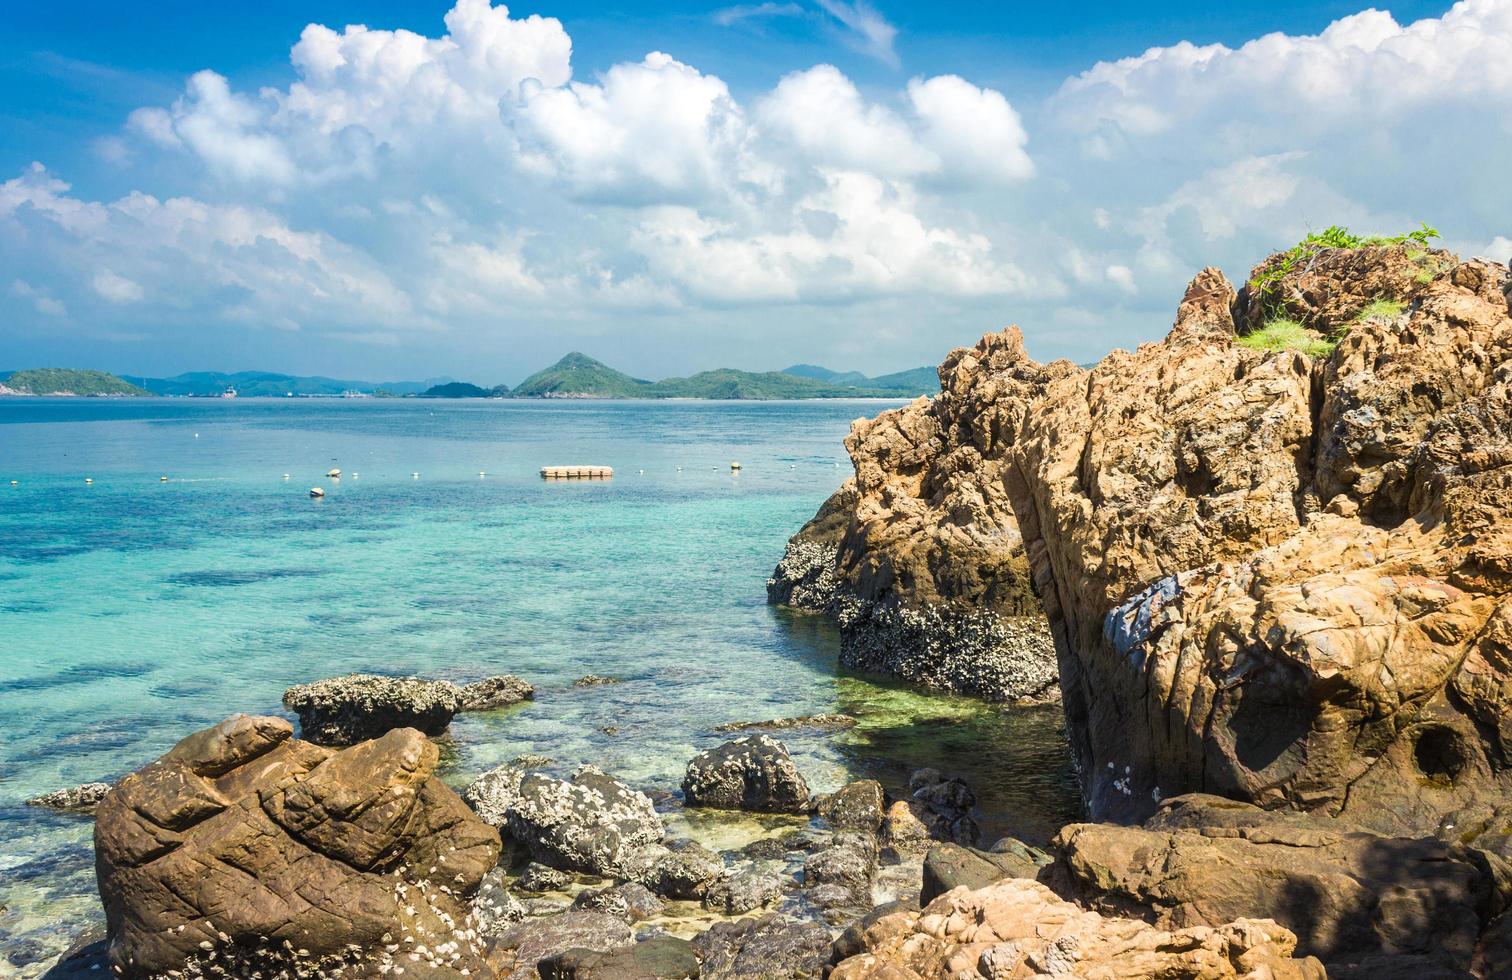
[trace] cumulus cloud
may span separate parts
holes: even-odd
[[[0,257],[14,283],[0,298],[19,323],[97,322],[147,333],[161,319],[239,330],[270,328],[398,347],[448,333],[456,347],[551,326],[597,337],[642,332],[707,361],[746,334],[816,359],[808,343],[885,358],[876,368],[937,360],[943,350],[1009,320],[1021,320],[1038,352],[1086,360],[1113,344],[1131,344],[1163,330],[1182,284],[1202,265],[1223,264],[1237,281],[1266,252],[1333,222],[1389,233],[1429,220],[1466,253],[1512,256],[1502,216],[1512,212],[1503,163],[1512,151],[1512,0],[1464,0],[1441,17],[1404,25],[1374,9],[1340,19],[1316,36],[1272,34],[1235,47],[1178,43],[1087,67],[1046,98],[1026,100],[951,73],[864,89],[833,64],[794,67],[762,91],[736,95],[713,64],[692,64],[664,51],[575,75],[570,36],[551,16],[516,17],[484,0],[458,0],[437,36],[368,27],[307,26],[289,55],[294,79],[284,87],[246,90],[212,68],[189,77],[179,98],[133,112],[120,132],[100,135],[101,158],[145,190],[102,201],[77,192],[40,164],[0,184]],[[767,2],[723,9],[713,19],[731,25],[776,17],[829,18],[872,55],[896,64],[895,29],[863,2],[825,0],[817,6]]]

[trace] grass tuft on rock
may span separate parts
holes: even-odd
[[[1308,329],[1301,323],[1294,319],[1279,317],[1267,321],[1260,329],[1239,338],[1237,343],[1252,349],[1271,352],[1292,350],[1299,351],[1313,357],[1326,357],[1336,348],[1337,341],[1328,339]]]
[[[1357,322],[1372,319],[1393,319],[1402,313],[1406,306],[1403,301],[1392,299],[1383,298],[1374,300],[1362,308],[1355,318]]]

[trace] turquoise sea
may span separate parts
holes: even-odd
[[[858,715],[862,724],[843,735],[784,734],[816,791],[864,774],[897,789],[923,764],[963,773],[980,791],[988,832],[1042,839],[1077,812],[1058,708],[1012,709],[920,693],[838,671],[836,634],[828,622],[767,607],[763,585],[787,538],[850,472],[841,442],[851,420],[889,407],[876,401],[778,403],[346,400],[29,399],[0,399],[0,976],[30,975],[97,917],[89,821],[23,806],[25,798],[66,785],[115,778],[153,759],[185,734],[237,712],[282,713],[280,694],[291,684],[360,670],[466,681],[510,671],[538,685],[535,702],[504,712],[458,716],[445,749],[448,780],[460,785],[484,768],[529,752],[567,767],[590,761],[647,790],[675,790],[688,757],[723,739],[715,724],[835,711]],[[543,482],[538,467],[566,463],[612,464],[612,481]],[[589,672],[625,679],[625,684],[575,689],[571,680]]]

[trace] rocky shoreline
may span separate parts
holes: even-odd
[[[768,585],[770,600],[834,617],[846,665],[1004,702],[1060,696],[1089,822],[1070,823],[1047,841],[983,840],[977,794],[964,779],[922,768],[900,789],[862,778],[820,795],[777,733],[846,731],[845,715],[725,725],[729,741],[688,757],[679,793],[648,794],[590,763],[564,772],[537,758],[494,767],[457,793],[436,777],[439,738],[458,711],[498,709],[535,694],[513,676],[473,684],[355,675],[290,689],[284,701],[302,722],[239,715],[185,739],[159,760],[113,785],[95,805],[96,864],[108,934],[59,963],[54,975],[408,978],[986,978],[1492,978],[1512,976],[1512,287],[1505,267],[1402,244],[1326,251],[1299,267],[1267,259],[1238,291],[1215,269],[1193,279],[1166,340],[1111,355],[1093,369],[1033,362],[1013,328],[945,359],[941,395],[856,423],[847,442],[857,473],[794,538]],[[1310,350],[1260,350],[1245,340],[1283,313],[1311,336]],[[713,847],[682,831],[691,818],[755,829],[739,845]],[[98,787],[53,800],[86,811]]]

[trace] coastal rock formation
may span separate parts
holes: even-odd
[[[813,611],[826,611],[837,597],[839,582],[836,567],[838,545],[848,530],[853,512],[859,500],[854,480],[849,480],[823,504],[817,514],[788,541],[784,555],[767,584],[768,602]]]
[[[1429,837],[1420,839],[1381,836],[1324,815],[1265,811],[1255,806],[1210,796],[1192,795],[1171,799],[1143,828],[1096,824],[1071,825],[1063,830],[1053,845],[1061,857],[1046,881],[1098,912],[1139,916],[1167,929],[1217,925],[1242,917],[1265,915],[1296,934],[1298,951],[1324,961],[1331,977],[1370,976],[1385,962],[1406,976],[1465,976],[1483,928],[1508,896],[1498,893],[1498,872],[1504,877],[1512,864],[1495,869],[1486,855]]]
[[[1037,879],[1042,869],[1051,863],[1051,855],[1010,838],[1000,842],[992,850],[986,851],[950,843],[942,843],[930,848],[923,862],[921,901],[926,903],[957,887],[976,889],[1009,877]]]
[[[700,963],[700,976],[706,980],[820,980],[830,959],[831,941],[830,931],[817,923],[796,921],[774,913],[764,916],[717,923],[693,940],[693,946]]]
[[[109,783],[91,782],[50,792],[26,800],[26,805],[79,813],[92,813],[111,788]]]
[[[514,675],[498,675],[465,685],[461,687],[462,711],[483,711],[506,707],[534,698],[535,689],[530,683]]]
[[[701,753],[689,762],[682,786],[687,806],[769,812],[804,812],[808,807],[810,794],[806,783],[783,744],[770,736],[762,734],[737,739]]]
[[[432,774],[439,757],[435,746],[414,729],[397,729],[379,739],[335,752],[293,738],[290,723],[278,718],[238,716],[183,740],[159,760],[118,783],[97,808],[95,835],[97,873],[108,925],[110,962],[117,976],[155,976],[201,960],[318,970],[321,962],[390,961],[388,946],[413,941],[426,946],[423,963],[437,978],[479,967],[478,950],[467,937],[466,900],[500,856],[500,838]]]
[[[991,980],[1061,976],[1100,980],[1219,980],[1226,977],[1277,980],[1325,980],[1324,968],[1313,958],[1294,958],[1295,936],[1270,920],[1241,919],[1215,927],[1201,926],[1167,932],[1133,919],[1107,918],[1059,899],[1046,886],[1026,879],[1009,879],[976,891],[959,888],[940,897],[919,912],[900,911],[877,919],[861,931],[862,952],[841,961],[830,975],[831,980],[921,980],[936,977],[982,977]]]
[[[879,832],[883,818],[885,801],[882,786],[876,780],[855,780],[834,793],[821,798],[817,807],[818,815],[833,827],[840,829],[862,830],[874,834]]]
[[[1214,268],[1192,280],[1166,340],[1112,353],[1091,370],[1030,360],[1014,327],[951,354],[941,368],[942,394],[855,425],[849,441],[859,497],[837,555],[838,591],[870,602],[847,629],[848,660],[864,665],[862,623],[898,613],[960,625],[979,612],[1001,622],[1042,605],[1054,638],[1067,729],[1091,817],[1132,823],[1150,816],[1164,797],[1200,790],[1262,805],[1342,814],[1369,829],[1422,836],[1474,801],[1507,799],[1512,780],[1512,448],[1512,329],[1505,267],[1402,245],[1326,251],[1291,269],[1269,260],[1239,292]],[[886,650],[919,663],[896,672],[933,684],[943,676],[1046,677],[1020,664],[1005,672],[1001,645],[943,645],[948,625]],[[1308,349],[1259,349],[1263,328],[1286,315],[1311,331]]]
[[[430,681],[417,678],[354,674],[292,687],[285,692],[282,703],[299,716],[301,734],[304,739],[321,745],[344,746],[379,737],[391,730],[411,727],[431,737],[445,733],[455,713],[463,709],[465,699],[459,686],[443,681]]]
[[[525,844],[537,860],[558,868],[617,878],[636,878],[644,875],[664,851],[658,847],[666,832],[650,798],[590,765],[579,768],[569,781],[538,772],[524,773],[518,785],[518,797],[505,813],[509,835]]]
[[[489,964],[499,977],[509,980],[534,980],[541,976],[537,966],[549,958],[571,951],[603,953],[629,946],[635,938],[629,925],[619,918],[602,912],[573,910],[518,922],[503,929],[490,943]]]
[[[573,948],[544,959],[537,965],[541,980],[693,980],[699,976],[699,965],[691,943],[671,936],[659,936],[605,952]]]

